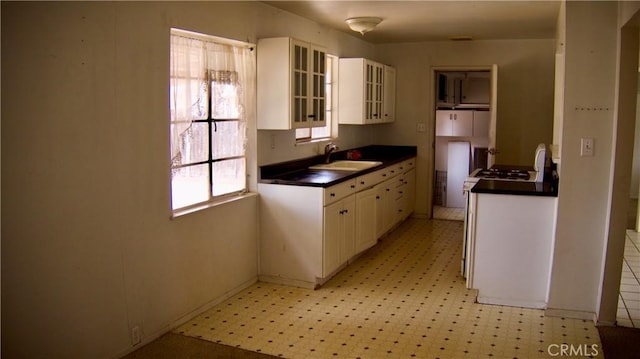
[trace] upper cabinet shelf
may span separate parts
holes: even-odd
[[[437,83],[437,107],[441,109],[446,109],[465,108],[472,109],[476,108],[483,109],[489,108],[490,100],[490,72],[486,71],[475,71],[461,72],[455,71],[453,72],[438,72],[436,77]]]
[[[338,85],[339,89],[338,116],[340,124],[356,124],[361,125],[366,124],[389,123],[395,121],[395,87],[396,73],[395,68],[362,58],[340,58],[339,63],[339,78]]]
[[[257,129],[283,130],[325,126],[326,122],[325,113],[326,100],[325,89],[326,63],[326,49],[322,47],[292,38],[291,37],[259,39],[257,48]]]

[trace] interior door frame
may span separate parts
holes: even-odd
[[[435,134],[437,101],[437,88],[438,82],[436,76],[437,72],[445,72],[486,71],[490,72],[491,78],[490,86],[491,90],[489,109],[491,113],[489,136],[489,148],[496,149],[497,107],[498,83],[498,64],[494,64],[483,66],[432,66],[430,73],[431,102],[430,100],[431,108],[430,115],[432,126],[429,138],[430,146],[432,150],[430,171],[431,175],[431,188],[428,193],[431,193],[430,199],[431,217],[433,219],[434,196],[433,189],[435,185],[436,177],[435,166],[436,168],[436,138]],[[488,164],[494,165],[495,161],[495,153],[493,155],[488,153]]]

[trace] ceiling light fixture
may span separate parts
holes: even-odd
[[[351,30],[359,32],[363,35],[368,32],[374,29],[383,19],[376,17],[353,17],[345,20]]]

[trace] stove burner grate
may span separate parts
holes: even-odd
[[[518,180],[527,180],[531,177],[528,171],[512,169],[512,170],[489,169],[487,170],[482,170],[477,173],[475,177],[490,179],[495,179]]]

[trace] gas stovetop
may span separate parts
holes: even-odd
[[[495,179],[518,180],[528,180],[532,177],[529,172],[524,170],[510,169],[512,170],[492,169],[482,169],[475,174],[475,177],[490,179]]]
[[[516,181],[535,181],[536,177],[536,172],[518,169],[500,169],[493,168],[489,169],[477,169],[472,172],[466,181],[475,182],[481,179],[495,180]]]

